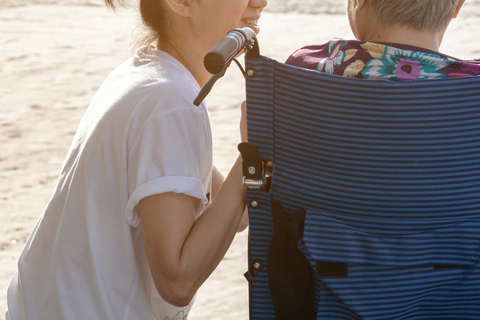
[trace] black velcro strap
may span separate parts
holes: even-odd
[[[435,265],[434,266],[434,270],[438,270],[453,268],[468,268],[464,266],[455,265],[441,264],[437,264]]]
[[[347,277],[348,275],[348,264],[346,263],[334,262],[316,262],[316,273],[317,277]]]

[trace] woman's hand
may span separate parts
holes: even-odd
[[[248,141],[247,130],[247,118],[246,105],[246,101],[243,101],[241,105],[241,111],[240,128],[241,138],[241,142],[246,142]]]

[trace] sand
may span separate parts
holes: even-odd
[[[135,33],[135,19],[129,11],[115,15],[97,1],[72,0],[67,2],[54,0],[0,0],[0,320],[6,305],[6,288],[15,269],[16,261],[30,231],[49,200],[62,163],[82,115],[99,86],[112,69],[129,57],[129,48]],[[334,36],[352,38],[341,0],[312,0],[305,2],[271,0],[260,22],[262,29],[259,39],[262,54],[283,61],[297,48],[305,44],[325,42]],[[217,269],[198,292],[196,303],[189,318],[194,320],[215,319],[248,319],[248,285],[242,274],[247,270],[247,232],[238,234],[231,248]],[[221,172],[226,173],[237,155],[239,106],[244,97],[243,79],[238,69],[232,66],[225,77],[220,80],[207,99],[214,137],[214,161]],[[461,58],[480,58],[480,44],[473,39],[480,39],[478,23],[480,16],[480,3],[467,2],[460,17],[453,21],[442,47],[443,52]]]

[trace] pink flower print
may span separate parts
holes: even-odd
[[[333,74],[334,72],[334,66],[341,66],[344,60],[346,55],[344,51],[341,51],[341,48],[346,44],[343,42],[338,42],[333,49],[327,58],[325,58],[318,64],[317,69],[318,71],[322,71],[326,73]],[[324,70],[322,69],[325,68]]]
[[[362,76],[367,79],[409,80],[413,81],[417,79],[423,79],[444,78],[449,77],[439,71],[451,65],[454,61],[446,60],[438,55],[416,51],[402,50],[392,47],[387,46],[384,54],[378,58],[370,60],[362,72]]]
[[[342,43],[338,43],[334,48],[332,52],[327,59],[327,60],[334,61],[338,58],[340,50],[343,44]]]
[[[451,73],[447,75],[451,78],[464,77],[472,76],[471,74],[459,73]]]
[[[420,65],[420,61],[404,60],[406,59],[401,58],[399,62],[397,64],[394,72],[397,77],[398,80],[415,80],[422,77],[422,71]]]

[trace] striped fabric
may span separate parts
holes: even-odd
[[[251,281],[251,319],[275,319],[268,284],[266,256],[272,233],[270,200],[275,199],[290,213],[303,208],[307,210],[304,238],[299,245],[315,269],[316,262],[338,262],[348,264],[348,277],[316,277],[315,285],[319,319],[480,319],[480,155],[480,79],[476,77],[408,82],[395,82],[339,77],[286,65],[267,58],[246,58],[246,69],[255,69],[255,76],[247,79],[248,141],[258,146],[260,158],[274,162],[271,192],[248,191],[249,202],[256,200],[260,205],[250,209],[249,262],[261,261],[264,267]]]

